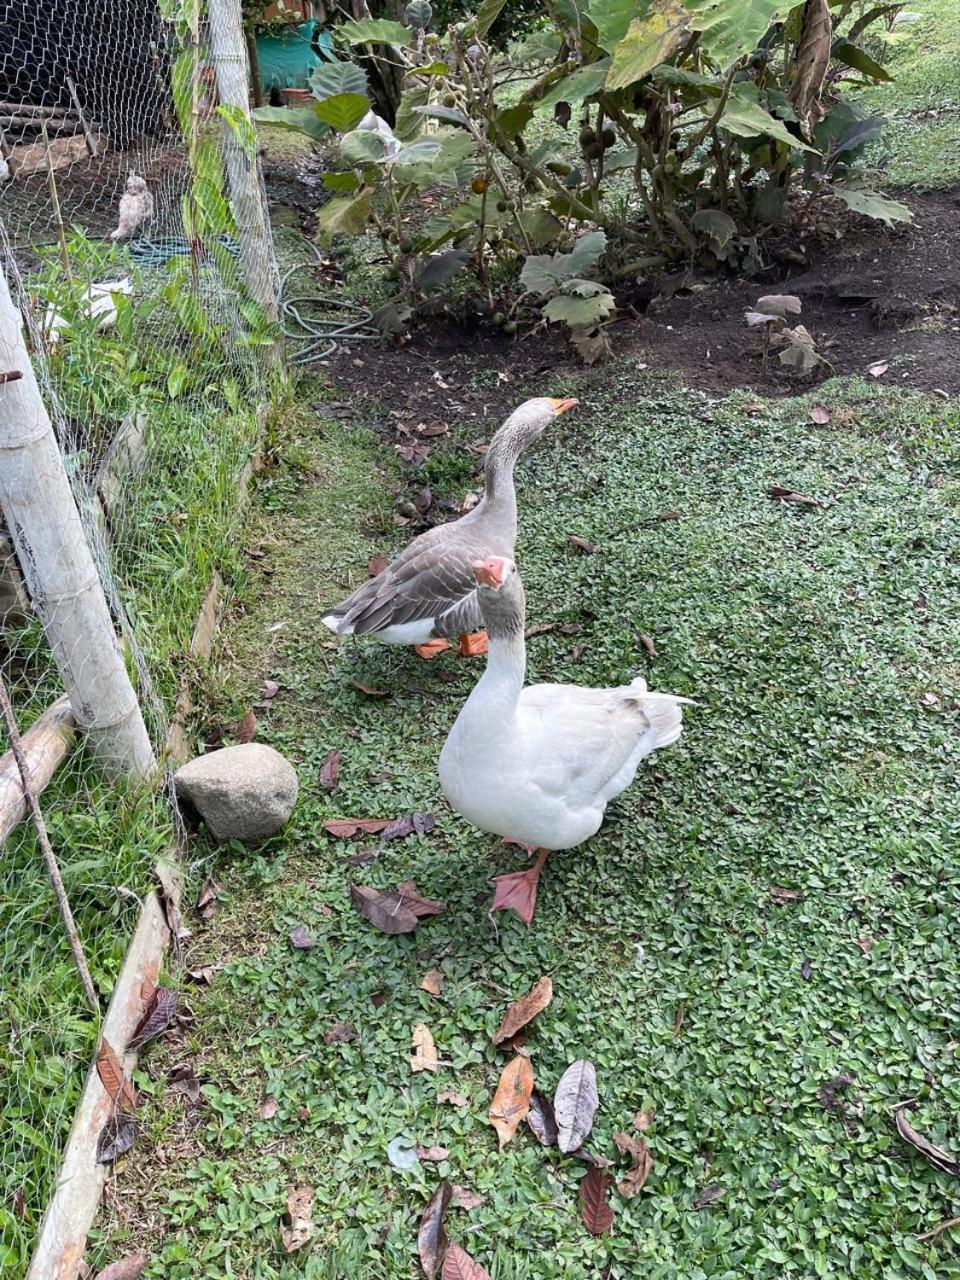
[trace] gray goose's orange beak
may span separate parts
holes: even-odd
[[[580,402],[575,398],[550,398],[550,402],[554,408],[554,412],[559,415],[576,406]]]
[[[486,561],[476,561],[473,566],[475,577],[479,584],[498,590],[503,584],[507,575],[507,562],[501,557],[489,557]]]

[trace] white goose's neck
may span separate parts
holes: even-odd
[[[468,703],[499,716],[513,714],[524,684],[526,660],[522,628],[507,635],[490,634],[486,670],[468,699]]]

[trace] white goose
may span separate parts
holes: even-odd
[[[641,677],[619,688],[599,689],[551,683],[525,687],[524,590],[514,562],[504,557],[490,557],[474,566],[480,607],[489,637],[489,655],[486,670],[467,700],[445,742],[439,760],[439,776],[445,796],[453,808],[479,828],[541,853],[529,871],[497,877],[493,909],[513,908],[528,925],[532,921],[540,872],[548,851],[571,848],[590,838],[600,827],[607,803],[631,784],[641,760],[655,750],[673,744],[681,735],[683,698],[649,691]]]
[[[577,400],[540,397],[526,401],[508,417],[492,437],[485,459],[485,493],[479,504],[459,520],[435,527],[420,535],[378,576],[366,582],[341,603],[327,611],[322,620],[329,629],[340,635],[368,635],[387,644],[413,645],[420,656],[428,659],[449,646],[448,637],[460,636],[460,653],[472,655],[486,652],[486,634],[470,634],[482,626],[473,564],[490,556],[513,556],[517,530],[517,505],[513,474],[518,459],[558,415],[578,404]]]

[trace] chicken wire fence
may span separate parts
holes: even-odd
[[[14,1276],[26,1270],[107,1005],[156,863],[169,851],[179,821],[170,787],[142,783],[169,774],[170,726],[184,702],[192,633],[212,575],[237,567],[237,478],[255,450],[272,387],[276,277],[247,101],[247,74],[238,0],[74,0],[66,6],[0,2],[0,709],[0,1115],[0,1272]],[[27,811],[11,738],[18,736],[75,925],[89,983],[78,966],[36,823]]]

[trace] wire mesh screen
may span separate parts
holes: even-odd
[[[249,233],[265,209],[250,126],[242,109],[225,102],[217,56],[243,57],[238,5],[220,3],[212,16],[198,0],[74,0],[70,5],[0,3],[0,254],[6,286],[0,294],[0,670],[11,711],[0,723],[0,1110],[0,1271],[24,1274],[114,983],[156,861],[169,847],[179,819],[168,787],[130,785],[126,775],[170,771],[166,743],[186,686],[193,629],[211,577],[239,569],[237,480],[255,447],[270,381],[261,355],[273,336],[264,297],[276,275],[266,242]],[[12,737],[21,743],[96,998],[91,1008],[38,830],[26,809]]]

